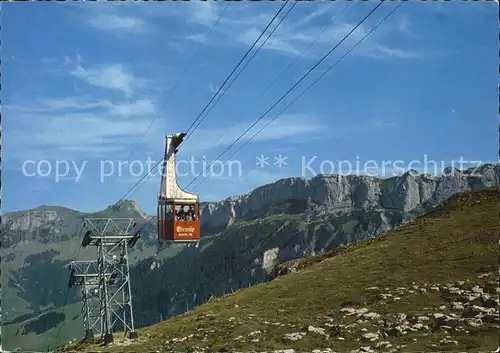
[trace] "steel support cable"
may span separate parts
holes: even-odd
[[[271,120],[262,128],[247,141],[237,150],[228,158],[232,157],[244,147],[269,125],[269,124],[280,116],[318,81],[323,77],[351,52],[358,46],[399,8],[407,0],[403,0],[400,4],[387,15],[380,21],[352,47],[342,56],[324,72],[298,96],[291,102]],[[380,2],[355,28],[352,31],[348,33],[348,36],[365,20],[384,2]],[[208,177],[207,175],[202,181],[195,186],[195,188],[200,186]],[[153,220],[152,217],[141,229],[143,228]],[[196,177],[190,184],[197,179]],[[345,36],[343,40],[346,38]]]
[[[351,3],[348,2],[344,7],[332,20],[332,22],[325,26],[322,30],[310,44],[297,56],[294,59],[271,83],[263,92],[261,96],[260,96],[258,100],[262,99],[269,90],[279,79],[283,77],[283,74],[289,70],[309,49],[313,46],[326,31],[331,28],[331,26],[336,20],[339,17],[350,7]]]
[[[162,103],[155,116],[150,122],[148,126],[138,141],[137,141],[127,159],[128,161],[133,154],[134,150],[143,139],[151,127],[154,122],[157,118],[160,110],[163,105],[172,95],[175,90],[182,80],[194,61],[197,56],[201,50],[206,41],[210,36],[215,28],[217,26],[227,10],[229,6],[230,2],[228,2],[214,24],[212,26],[209,31],[205,36],[203,40],[200,44],[181,74],[170,91],[170,95]],[[132,188],[128,190],[126,194],[119,199],[114,205],[116,205],[126,197],[130,192],[133,189],[139,184],[141,180],[132,187]],[[105,217],[109,214],[111,207],[110,207],[101,217]],[[162,162],[160,161],[155,167],[159,165]],[[152,171],[152,168],[148,173]]]
[[[308,91],[322,78],[328,73],[336,66],[358,46],[372,33],[384,22],[397,10],[407,1],[403,0],[368,32],[352,47],[344,54],[334,63],[330,66],[318,77],[305,89],[295,98],[288,104],[275,116],[269,121],[247,141],[231,155],[228,159],[232,158],[233,156],[243,148],[259,134],[271,123],[277,119],[280,116],[291,106]],[[193,188],[193,190],[200,186],[208,177],[207,175],[204,179]]]
[[[292,66],[311,48],[328,29],[331,28],[332,23],[348,9],[351,3],[347,3],[344,7],[332,20],[332,22],[325,26],[322,30],[317,36],[299,55],[295,56],[291,63],[285,67],[266,88],[263,92],[255,102],[256,103],[260,102],[269,90],[270,88],[274,86]],[[222,138],[233,128],[237,121],[235,120],[229,128],[224,132],[220,136],[213,145],[214,148]]]
[[[404,4],[405,0],[402,1],[402,2],[380,21],[364,36],[352,47],[342,56],[333,64],[326,70],[315,80],[298,96],[291,102],[282,110],[270,121],[249,140],[236,151],[230,158],[240,150],[254,138],[262,131],[273,121],[282,114],[304,94],[317,82],[335,67],[342,60],[348,55],[368,37],[372,33],[384,22],[396,11]],[[370,15],[382,4],[382,2],[374,8],[354,29],[349,35]],[[201,185],[205,177],[197,186]],[[269,238],[268,236],[264,241]]]
[[[270,26],[278,16],[287,4],[286,0],[284,3],[265,28],[264,29],[261,34],[256,40],[250,48],[240,60],[236,66],[226,78],[223,83],[211,99],[207,104],[202,111],[193,122],[186,132],[188,135],[181,143],[185,143],[190,136],[196,129],[200,125],[197,125],[189,135],[189,131],[193,127],[200,118],[207,108],[219,93],[227,82],[238,68]],[[165,160],[162,157],[159,162],[154,165],[141,179],[130,188],[127,192],[117,203],[118,203],[131,193],[137,186],[138,188],[136,191],[142,187],[151,177],[150,173],[156,168]],[[148,179],[147,178],[141,186],[138,185],[149,175],[150,175]]]
[[[195,127],[195,130],[210,113],[224,95],[230,88],[249,64],[254,59],[257,54],[264,46],[284,20],[290,13],[298,2],[294,2],[283,16],[278,23],[268,35],[266,39],[261,43],[259,47],[252,55],[249,59],[244,65],[238,73],[232,80],[225,89],[223,93],[219,95],[211,107],[206,111],[204,115]]]
[[[157,119],[159,111],[167,100],[172,97],[173,92],[174,92],[179,84],[183,79],[187,71],[188,71],[204,45],[206,41],[210,36],[215,28],[217,26],[227,10],[231,2],[228,2],[219,16],[215,22],[211,27],[209,31],[205,36],[203,40],[199,45],[197,49],[191,58],[172,88],[171,87],[170,94],[166,100],[162,101],[162,104],[158,110],[157,113],[151,121],[146,129],[134,146],[132,151],[127,160],[129,160],[133,154],[134,150],[137,146],[142,141],[146,134],[149,130],[156,119]]]
[[[264,46],[281,24],[284,20],[290,13],[293,9],[297,3],[295,1],[289,9],[270,33],[253,54],[229,84],[225,90],[224,88],[225,93],[229,89],[238,78],[245,69],[255,57],[260,50]],[[220,100],[224,94],[224,92],[218,96],[216,95],[221,89],[218,90],[214,97],[217,96],[216,100],[210,108],[204,115],[198,123],[194,128],[192,133],[186,137],[186,138],[182,143],[186,142],[193,133],[208,115],[217,104]],[[262,35],[260,35],[245,56],[249,53],[254,46],[259,41]],[[153,169],[157,167],[162,161],[161,159]],[[136,191],[142,187],[147,181],[146,180]],[[270,23],[271,25],[274,20],[274,18]],[[237,66],[238,66],[242,63],[240,62]],[[280,9],[278,13],[282,10]],[[263,33],[265,33],[266,28]],[[210,103],[206,106],[210,105]],[[231,75],[228,76],[231,77]]]
[[[217,96],[234,73],[242,63],[264,34],[281,12],[287,4],[287,0],[284,3],[266,26],[259,36],[254,42],[231,72],[226,78],[222,84],[203,109],[187,130],[185,134],[189,135],[189,132],[201,117],[202,115],[215,98]],[[195,131],[198,125],[192,130]],[[189,136],[183,141],[185,142]]]
[[[337,47],[349,36],[383,3],[383,0],[371,10],[347,35],[314,66],[301,78],[301,80],[307,75],[311,72]],[[327,70],[328,71],[332,69],[337,63],[349,53],[358,45],[382,23],[387,18],[404,2],[404,0],[400,5],[387,16],[369,32],[353,47],[340,59]],[[240,148],[229,157],[230,158],[236,154],[240,150],[267,126],[271,123],[269,122],[262,129],[249,140]],[[300,80],[280,98],[281,100],[295,87],[300,83]],[[251,129],[259,120],[255,121],[237,140],[239,139]],[[276,103],[263,115],[258,119],[261,119],[275,106],[279,103],[280,102]],[[236,141],[225,150],[217,159],[225,153],[228,149],[234,145],[238,141]],[[152,218],[140,228],[141,230],[154,219]],[[208,178],[207,175],[196,187],[202,184],[202,182]],[[192,184],[199,176],[191,181],[188,186]],[[288,108],[295,101],[299,98],[297,98],[288,105]],[[317,82],[320,79],[317,79],[313,84]],[[275,116],[271,122],[277,118]],[[320,78],[326,74],[324,73]],[[283,110],[280,114],[281,114],[285,111]],[[308,90],[312,85],[307,88]],[[301,95],[306,92],[304,91]]]
[[[275,116],[269,121],[258,131],[229,157],[228,159],[232,158],[233,156],[243,148],[259,134],[271,123],[277,119],[280,116],[291,106],[308,91],[322,78],[328,73],[336,66],[358,46],[385,21],[408,0],[402,0],[398,5],[383,18],[352,47],[344,54],[334,63],[330,66],[319,76],[304,90],[295,98],[288,104]],[[193,188],[193,190],[201,185],[208,177],[207,175],[204,179]]]
[[[370,16],[384,3],[381,1],[355,26],[331,49],[314,65],[291,87],[273,104],[238,137],[235,141],[228,146],[216,159],[217,160],[221,157],[232,147],[245,135],[273,109],[293,90],[314,70],[337,48]],[[210,168],[214,164],[212,163],[199,175],[192,180],[186,187],[188,187]]]
[[[266,88],[255,102],[256,103],[260,102],[261,100],[266,94],[291,67],[306,53],[331,26],[333,22],[347,10],[351,4],[347,3],[341,11],[333,18],[332,22],[325,26],[323,29],[309,45],[298,55],[292,60],[292,62],[287,65],[284,70],[279,73],[274,79]],[[222,133],[212,146],[212,147],[216,147],[220,140],[229,133],[236,123],[236,119],[227,130]]]

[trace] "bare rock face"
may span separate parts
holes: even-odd
[[[289,262],[283,263],[280,264],[275,267],[274,273],[270,274],[267,279],[268,281],[274,279],[275,277],[282,276],[292,273],[298,272],[300,269],[300,259],[296,259]]]
[[[65,208],[42,206],[36,209],[4,215],[2,218],[1,230],[2,236],[2,247],[7,247],[15,244],[20,245],[22,242],[35,240],[44,243],[53,241],[68,240],[68,233],[74,230],[73,228],[68,232],[68,221],[65,217],[74,218],[74,215],[67,212],[58,212]]]
[[[209,203],[201,206],[201,225],[219,231],[224,229],[239,219],[256,217],[269,207],[291,201],[304,204],[309,208],[314,207],[316,215],[327,214],[335,214],[340,215],[362,210],[379,210],[382,215],[384,210],[392,210],[411,213],[416,212],[426,204],[437,204],[455,193],[469,191],[491,186],[497,185],[500,176],[499,165],[489,165],[482,166],[476,170],[471,169],[463,171],[446,169],[441,177],[437,177],[418,173],[412,170],[407,172],[403,175],[386,179],[366,176],[319,175],[309,180],[302,178],[291,178],[283,179],[271,184],[260,187],[245,195],[232,197],[216,203]]]
[[[29,242],[34,241],[42,243],[65,241],[75,237],[79,237],[84,217],[98,217],[104,215],[110,217],[135,217],[140,221],[144,221],[150,217],[140,210],[135,201],[127,200],[123,200],[117,204],[109,207],[99,213],[93,214],[87,214],[63,207],[55,206],[47,206],[43,205],[37,208],[28,210],[9,213],[2,216],[1,232],[2,234],[2,248],[6,248],[13,245],[19,245],[25,242]]]
[[[37,211],[29,212],[22,214],[19,218],[15,219],[15,218],[6,217],[6,223],[10,224],[10,230],[26,232],[27,231],[32,231],[38,228],[47,223],[56,222],[59,218],[57,212],[53,210],[48,210],[44,211]]]

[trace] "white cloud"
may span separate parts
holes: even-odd
[[[315,10],[314,10],[304,17],[296,22],[294,26],[297,28],[301,27],[308,24],[314,20],[320,17],[328,14],[329,15],[333,13],[337,13],[338,11],[337,6],[332,6],[332,3],[319,3],[319,8]],[[347,7],[350,4],[346,4]]]
[[[404,33],[412,36],[416,36],[416,34],[413,28],[413,25],[410,20],[408,15],[406,14],[400,14],[397,18],[397,22],[400,30]]]
[[[152,33],[154,29],[148,22],[147,18],[138,14],[138,10],[145,6],[138,4],[122,2],[118,3],[108,2],[97,2],[92,4],[86,4],[76,3],[71,6],[66,7],[68,11],[72,11],[74,16],[80,17],[81,23],[93,29],[104,33],[110,35],[124,39],[130,40],[130,35],[146,35]]]
[[[217,20],[218,16],[218,12],[215,6],[213,6],[211,2],[201,2],[197,1],[199,2],[194,2],[190,3],[189,10],[190,15],[189,20],[198,24],[206,26],[212,26],[213,22]]]
[[[257,142],[286,140],[292,142],[303,142],[315,137],[320,138],[324,136],[326,132],[323,123],[313,116],[302,115],[298,114],[282,115],[280,118],[272,122],[251,141]],[[253,122],[247,121],[245,122],[237,123],[232,126],[226,126],[222,128],[212,129],[201,129],[197,130],[183,148],[183,152],[192,153],[197,153],[215,148],[226,147],[232,144]],[[238,142],[243,143],[249,139],[268,123],[270,119],[263,119],[244,135]],[[231,149],[228,154],[232,153]]]
[[[18,116],[19,121],[16,130],[10,132],[10,142],[20,146],[21,150],[33,149],[37,150],[37,154],[46,154],[44,158],[65,158],[75,153],[82,153],[86,156],[101,156],[128,148],[132,137],[136,136],[147,127],[147,122],[143,120],[132,120],[112,119],[90,113],[70,113],[58,115],[45,115],[42,120],[42,115],[30,116]]]
[[[199,34],[191,34],[186,36],[187,39],[194,42],[201,43],[206,39],[206,35],[205,33],[201,33]]]
[[[267,42],[263,50],[287,56],[295,56],[301,53],[323,32],[317,40],[317,45],[309,48],[303,58],[317,57],[347,34],[364,14],[355,3],[331,2],[326,4],[321,2],[310,3],[304,2],[297,5]],[[165,23],[165,19],[175,17],[192,26],[194,32],[185,34],[182,40],[187,39],[194,42],[201,42],[218,19],[226,4],[197,1],[180,4],[174,8],[170,6],[146,4],[140,6],[130,5],[117,7],[113,5],[100,6],[86,13],[86,23],[93,27],[107,32],[145,34],[154,31],[153,23]],[[252,44],[274,15],[281,4],[270,4],[267,8],[251,6],[240,3],[228,7],[206,45],[229,46],[248,46]],[[404,13],[396,13],[390,20],[385,22],[377,32],[377,36],[372,35],[369,40],[362,44],[365,49],[379,46],[387,47],[386,38],[394,39],[395,34],[400,38],[407,36],[415,36],[414,26],[409,16]],[[368,31],[384,15],[376,13],[356,30],[346,41],[345,45],[352,44]],[[416,55],[394,55],[389,51],[380,51],[375,56],[368,50],[356,50],[352,55],[366,55],[373,58],[389,57],[403,59],[415,59],[421,57]],[[277,24],[281,17],[277,17],[271,28]],[[347,12],[356,12],[353,16],[347,16]],[[261,39],[262,42],[268,35],[264,35]],[[402,50],[393,47],[393,51]],[[289,9],[285,8],[283,14]]]
[[[365,55],[372,58],[378,58],[382,59],[387,58],[411,59],[424,58],[430,58],[432,55],[432,53],[428,52],[409,50],[389,47],[385,46],[379,45],[374,47],[370,48],[372,50],[365,51]]]
[[[304,143],[309,143],[318,139],[337,139],[347,137],[357,133],[379,129],[394,128],[395,124],[387,121],[376,119],[370,119],[356,123],[343,123],[335,124],[332,128],[332,122],[325,119],[320,119],[316,116],[304,114],[288,114],[280,117],[272,122],[253,138],[250,143],[254,143],[270,141],[285,141],[289,144]],[[222,151],[236,140],[253,123],[248,121],[215,129],[198,129],[182,148],[182,153],[191,154],[197,154],[214,149]],[[222,158],[227,158],[242,144],[249,140],[269,122],[270,118],[262,120],[258,123],[241,138]],[[329,116],[329,120],[334,119]]]
[[[141,100],[137,100],[133,102],[129,103],[115,104],[110,106],[110,113],[125,117],[130,116],[152,115],[152,114],[156,113],[156,107],[153,101],[148,99],[143,99]]]
[[[232,96],[236,96],[238,95],[230,91],[226,91],[225,89],[222,89],[221,90],[219,85],[209,84],[209,91],[212,95],[218,92],[219,97],[221,95]],[[218,90],[220,89],[220,91]]]
[[[63,113],[100,110],[107,116],[116,116],[127,117],[149,115],[154,114],[158,111],[155,102],[149,99],[143,99],[132,101],[112,102],[108,100],[93,100],[89,97],[66,97],[61,99],[47,98],[41,98],[36,100],[36,106],[27,104],[21,105],[9,105],[3,106],[7,111],[21,113],[49,113],[57,115]]]
[[[346,6],[354,7],[354,4],[343,5],[314,3],[314,5],[304,3],[300,3],[282,23],[261,49],[287,56],[296,56],[306,51],[303,57],[318,57],[324,54],[326,49],[330,49],[332,45],[341,40],[357,23],[359,16],[354,16],[352,20],[346,17]],[[243,10],[239,8],[236,15],[236,8],[228,10],[229,15],[223,16],[215,30],[218,34],[217,38],[211,41],[212,45],[234,46],[236,45],[251,46],[276,12],[277,6],[270,11],[263,13],[256,13],[254,8]],[[384,39],[390,34],[393,39],[395,32],[400,36],[413,35],[413,25],[406,14],[392,16],[396,21],[387,21],[380,27],[385,27],[385,30],[377,30],[377,36],[371,35],[370,40],[363,43],[363,47],[367,49],[380,47],[385,48]],[[196,20],[197,24],[205,26],[207,30],[212,26],[217,17],[214,13],[219,7],[210,3],[192,6],[202,20]],[[406,59],[413,59],[421,57],[407,51],[397,48],[391,50],[379,51],[377,57],[369,50],[355,50],[352,55],[366,55],[372,58],[387,57]],[[371,19],[357,28],[345,41],[343,45],[350,47],[369,31],[376,21],[380,20],[382,15],[376,16],[376,19]],[[187,35],[187,39],[198,42],[204,37],[201,33]],[[265,40],[267,33],[261,39],[258,44]],[[275,26],[279,20],[279,16],[271,27]],[[317,45],[309,47],[313,41]],[[190,12],[184,16],[193,16]],[[298,12],[303,16],[297,16]]]
[[[149,125],[153,115],[157,108],[153,101],[147,100],[128,101],[113,103],[107,100],[93,101],[87,98],[70,97],[61,99],[40,99],[35,101],[33,105],[8,105],[5,110],[10,122],[15,122],[4,127],[10,133],[5,136],[5,145],[11,152],[8,157],[18,159],[66,159],[104,157],[112,153],[123,152],[128,154],[133,145]],[[162,140],[162,134],[150,128],[148,139],[142,141],[141,147],[148,146]]]
[[[77,64],[76,68],[69,73],[81,79],[87,83],[95,86],[120,91],[129,96],[133,93],[134,88],[138,85],[138,79],[132,74],[121,64],[103,65],[97,66],[93,68],[86,69],[79,64]]]
[[[81,99],[81,97],[68,97],[59,99],[47,98],[43,98],[39,100],[40,105],[46,108],[37,108],[43,111],[47,111],[65,109],[90,109],[97,108],[110,107],[111,103],[109,101],[105,100],[89,101]]]
[[[123,35],[126,34],[145,34],[150,33],[151,29],[147,22],[143,19],[120,15],[115,13],[95,13],[87,17],[86,21],[89,26],[95,29],[104,31],[113,34]]]

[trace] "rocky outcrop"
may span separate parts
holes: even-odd
[[[171,249],[149,258],[151,252],[144,252],[145,259],[132,268],[133,287],[137,324],[141,326],[156,322],[160,312],[163,318],[178,314],[209,299],[283,274],[299,271],[309,264],[307,258],[283,264],[284,262],[320,253],[362,240],[374,237],[406,222],[456,192],[478,189],[497,184],[499,173],[498,166],[484,166],[474,173],[468,171],[441,177],[435,177],[409,172],[399,177],[381,179],[365,176],[318,176],[310,180],[299,178],[289,178],[261,187],[246,195],[229,198],[220,202],[202,205],[202,240],[199,247]],[[91,215],[62,208],[43,206],[34,210],[7,214],[2,229],[3,261],[8,261],[8,255],[23,256],[22,248],[6,249],[5,234],[24,240],[53,241],[56,247],[61,247],[54,234],[67,235],[80,230],[83,216],[102,217],[104,212],[109,217],[144,217],[139,221],[146,222],[146,216],[139,211],[136,204],[126,201]],[[62,265],[34,257],[18,278],[23,278],[24,273],[35,274],[31,266],[45,273],[55,273],[56,266],[62,269]],[[30,295],[37,295],[41,289],[47,291],[55,285],[46,281],[37,285]],[[151,229],[143,230],[143,236],[150,233],[155,244],[155,224],[151,221]],[[47,271],[39,264],[49,263],[54,267]],[[137,245],[149,246],[144,236]],[[57,285],[66,286],[66,278],[60,276],[62,283]],[[16,273],[19,269],[12,267],[10,273]],[[12,293],[19,290],[11,286]],[[69,258],[72,253],[62,254]]]
[[[439,177],[418,173],[411,170],[400,176],[383,179],[374,177],[350,175],[319,175],[309,180],[302,178],[291,178],[283,179],[271,184],[260,187],[245,195],[232,197],[216,203],[209,203],[201,205],[201,225],[207,229],[218,231],[225,229],[239,219],[250,219],[258,217],[271,207],[292,201],[297,204],[306,204],[308,208],[315,208],[316,215],[329,214],[345,214],[360,210],[391,210],[403,212],[410,212],[415,211],[427,204],[437,204],[455,193],[469,191],[491,186],[497,185],[500,176],[499,165],[486,164],[479,168],[462,171],[448,169]]]
[[[24,242],[29,242],[34,241],[42,243],[54,243],[68,240],[82,235],[80,234],[84,217],[88,217],[92,218],[99,217],[133,217],[137,219],[138,223],[147,222],[150,217],[139,209],[135,201],[127,200],[123,200],[116,204],[96,213],[88,214],[58,206],[47,206],[43,205],[37,208],[28,210],[8,213],[2,216],[1,232],[2,234],[2,248],[7,248],[13,245],[19,245]]]
[[[2,248],[6,248],[13,245],[19,245],[24,242],[29,241],[36,241],[42,243],[55,242],[60,241],[69,240],[71,235],[75,233],[77,223],[82,222],[79,218],[79,212],[60,207],[40,206],[39,208],[18,212],[8,213],[2,217],[1,231],[2,235]]]

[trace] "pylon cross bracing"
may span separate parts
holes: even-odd
[[[70,264],[71,272],[70,283],[70,287],[74,286],[78,286],[82,287],[81,293],[82,295],[82,313],[83,321],[86,337],[91,333],[92,337],[95,333],[101,335],[101,324],[100,310],[99,271],[96,260],[82,261],[71,261]]]
[[[133,218],[84,218],[84,225],[86,230],[82,244],[84,248],[90,245],[97,247],[97,260],[88,262],[86,267],[74,272],[75,283],[82,283],[92,289],[86,292],[82,298],[84,315],[84,322],[87,328],[91,329],[100,334],[102,340],[110,343],[113,339],[112,333],[118,329],[128,333],[135,338],[135,333],[129,263],[129,249],[133,247],[140,236],[139,232],[132,233],[136,223]],[[90,311],[89,303],[97,300],[99,309],[97,315]]]

